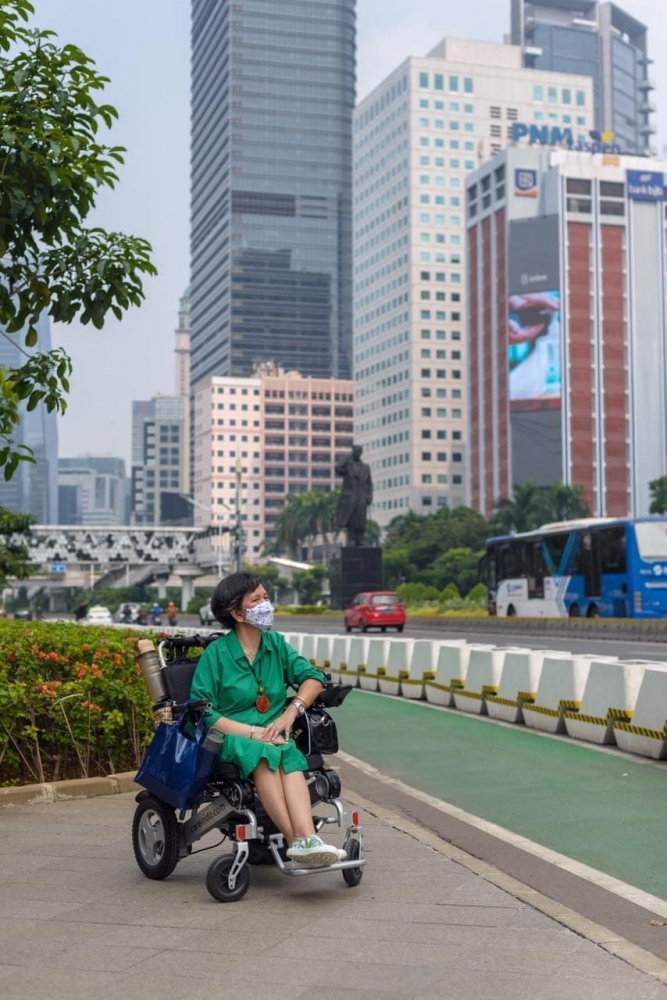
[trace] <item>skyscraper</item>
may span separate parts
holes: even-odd
[[[20,462],[15,475],[7,483],[0,475],[0,505],[16,512],[29,513],[41,524],[58,523],[58,440],[57,417],[55,412],[49,413],[43,403],[39,403],[33,411],[28,411],[25,401],[20,407],[21,420],[13,437],[14,444],[27,446],[33,450],[35,462]],[[23,336],[19,333],[11,337],[0,336],[0,368],[19,368],[23,360],[21,350],[27,350],[23,343]],[[38,323],[38,341],[35,351],[48,352],[51,348],[50,323],[47,315],[43,315]]]
[[[655,110],[650,94],[656,87],[648,72],[650,62],[647,46],[647,28],[616,4],[597,0],[511,0],[511,41],[522,48],[524,65],[531,68],[590,76],[594,84],[596,128],[615,132],[617,140],[626,152],[644,153],[650,149],[650,137],[655,132],[650,119]]]
[[[192,0],[191,243],[191,385],[213,376],[251,375],[255,363],[265,360],[318,377],[350,377],[352,322],[352,118],[355,95],[355,0],[260,0],[236,5],[228,0]]]
[[[570,130],[575,141],[585,142],[592,125],[592,85],[589,78],[524,69],[519,47],[446,38],[426,57],[410,57],[359,104],[355,117],[355,165],[354,374],[355,440],[364,447],[364,458],[371,465],[374,482],[373,518],[382,526],[409,509],[424,513],[464,503],[467,495],[467,288],[465,176],[512,140],[514,124],[527,123]],[[555,90],[555,103],[546,110],[543,98]]]

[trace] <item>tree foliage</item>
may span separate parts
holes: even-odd
[[[128,308],[140,305],[144,297],[143,276],[156,274],[147,241],[84,224],[101,189],[115,187],[124,149],[106,145],[98,138],[101,128],[111,128],[118,114],[112,106],[97,101],[109,80],[97,73],[93,61],[74,45],[59,46],[52,32],[34,29],[27,23],[34,10],[29,0],[4,0],[0,6],[0,332],[16,341],[25,359],[20,366],[7,372],[0,382],[0,465],[9,479],[20,461],[32,456],[12,443],[12,434],[19,421],[18,402],[25,401],[29,410],[43,402],[49,411],[65,412],[72,364],[63,349],[35,353],[38,320],[46,313],[54,322],[69,323],[76,319],[100,329],[110,311],[119,320]]]
[[[30,576],[33,570],[29,562],[28,540],[34,519],[31,515],[17,514],[4,508],[0,508],[0,588],[4,588],[9,579],[25,579]]]
[[[497,533],[523,532],[539,529],[543,524],[590,517],[591,511],[585,497],[584,488],[578,485],[567,486],[559,482],[550,487],[540,487],[537,483],[530,481],[515,487],[511,498],[500,498],[496,503],[493,525]]]
[[[663,476],[650,482],[649,485],[651,501],[649,510],[651,514],[664,514],[667,510],[667,476]]]

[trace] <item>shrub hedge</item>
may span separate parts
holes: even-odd
[[[103,775],[135,769],[154,731],[152,711],[146,688],[133,656],[137,632],[83,626],[67,623],[38,623],[0,620],[0,786]]]

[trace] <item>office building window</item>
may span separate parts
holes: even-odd
[[[464,93],[469,94],[474,93],[474,81],[472,77],[464,77]]]
[[[444,87],[443,76],[442,74],[434,74],[434,89],[442,91]]]
[[[419,75],[419,84],[420,88],[424,89],[428,89],[429,85],[429,75],[425,72],[421,72]]]

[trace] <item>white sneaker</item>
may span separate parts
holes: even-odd
[[[325,843],[316,835],[306,838],[295,838],[286,852],[288,858],[302,867],[326,867],[335,863],[346,856],[345,852]]]

